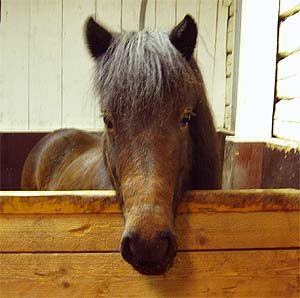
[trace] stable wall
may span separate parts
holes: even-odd
[[[90,79],[93,65],[85,46],[82,32],[83,24],[87,17],[91,15],[114,31],[131,30],[138,30],[141,4],[142,0],[6,0],[2,0],[0,39],[0,131],[49,131],[63,127],[73,127],[87,129],[94,129],[102,126],[99,113],[99,107],[93,93]],[[217,125],[223,128],[225,95],[226,61],[226,27],[228,15],[228,1],[218,0],[148,0],[145,21],[145,29],[168,31],[188,13],[192,15],[199,27],[198,44],[195,55],[203,72],[210,102],[214,112]]]

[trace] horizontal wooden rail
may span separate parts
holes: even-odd
[[[0,192],[0,214],[79,214],[102,213],[120,213],[121,211],[115,196],[115,192],[108,190],[100,190],[98,191],[6,191]],[[300,190],[292,189],[280,189],[276,190],[240,190],[190,191],[185,193],[183,200],[179,206],[178,213],[184,213],[219,212],[256,212],[279,211],[300,211]]]

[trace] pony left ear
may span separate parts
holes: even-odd
[[[85,35],[86,33],[86,39],[87,45],[92,56],[95,59],[104,54],[108,48],[111,42],[112,38],[112,34],[107,30],[103,27],[98,24],[91,16],[87,21],[86,24]]]
[[[172,30],[169,37],[172,44],[177,48],[186,59],[189,59],[192,55],[194,51],[196,43],[197,35],[197,26],[193,19],[190,15],[186,15],[182,21]]]

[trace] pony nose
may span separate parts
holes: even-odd
[[[167,231],[157,233],[152,239],[145,239],[141,238],[139,234],[135,233],[131,233],[124,235],[122,240],[121,247],[121,252],[124,259],[131,264],[137,269],[142,266],[144,267],[147,266],[150,272],[153,269],[150,267],[159,267],[164,268],[171,263],[177,252],[177,247],[175,237],[171,232]]]

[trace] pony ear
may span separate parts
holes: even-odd
[[[186,15],[182,21],[172,30],[169,37],[171,42],[175,47],[176,49],[180,51],[183,56],[187,59],[189,59],[192,55],[196,44],[197,34],[197,26],[193,19],[190,15]]]
[[[93,58],[97,58],[105,53],[109,46],[111,42],[112,38],[112,34],[107,30],[103,27],[98,24],[91,16],[87,21],[86,24],[85,32],[87,45],[90,52]]]

